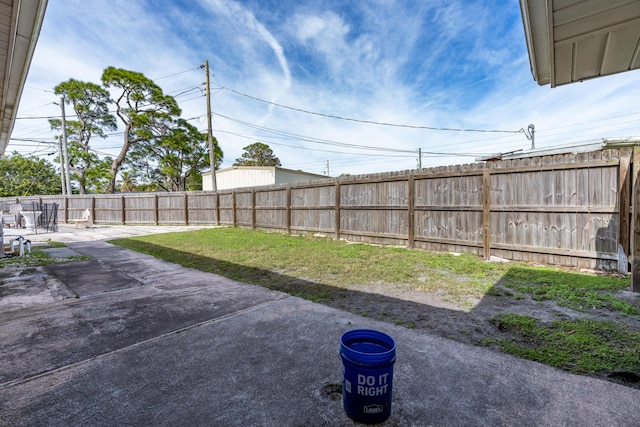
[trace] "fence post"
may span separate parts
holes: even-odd
[[[252,189],[251,196],[252,214],[251,218],[252,228],[255,229],[256,227],[256,193],[255,189]]]
[[[291,186],[287,184],[286,190],[285,211],[286,209],[285,214],[286,230],[287,234],[291,234]]]
[[[235,228],[237,225],[237,214],[236,210],[237,206],[236,199],[236,190],[232,191],[232,224]]]
[[[340,240],[340,232],[341,212],[340,208],[341,200],[341,193],[340,195],[341,190],[340,183],[339,179],[336,179],[335,188],[334,205],[335,203],[335,229],[336,237],[335,235],[336,240]]]
[[[415,221],[414,217],[415,199],[415,185],[414,176],[412,172],[408,178],[407,184],[408,186],[407,215],[408,213],[407,222],[407,245],[409,249],[414,249],[415,240]]]
[[[158,195],[156,194],[154,194],[154,224],[157,226],[159,223],[159,208]]]
[[[490,234],[490,216],[491,212],[490,201],[490,193],[491,191],[490,186],[491,178],[489,169],[485,167],[483,171],[482,191],[483,215],[483,243],[484,259],[487,260],[491,257],[491,250],[490,245],[491,241]]]
[[[630,152],[627,154],[626,150],[621,150],[621,156],[619,160],[619,180],[618,201],[619,223],[619,231],[618,242],[625,254],[629,254],[630,248],[630,242],[631,230],[629,221],[630,215],[631,191],[630,186],[631,182],[630,177]],[[628,272],[628,266],[624,265],[624,273]]]
[[[96,204],[96,199],[95,195],[91,197],[91,218],[94,223],[96,222],[95,208]]]
[[[631,258],[632,288],[633,292],[640,292],[640,178],[640,146],[636,145],[633,149],[633,167],[632,190],[632,208],[633,215],[631,223],[633,228],[631,238],[632,246],[630,254]]]
[[[125,199],[125,195],[121,196],[121,211],[122,225],[125,225],[126,223],[126,216]]]
[[[220,208],[219,204],[220,204],[219,194],[217,191],[215,194],[215,209],[216,221],[216,225],[220,225]]]
[[[188,203],[189,199],[188,197],[188,193],[185,192],[184,195],[184,217],[185,225],[189,225],[189,214]]]

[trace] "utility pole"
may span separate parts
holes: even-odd
[[[418,161],[418,169],[422,169],[422,155],[421,148],[419,148],[418,151],[418,156],[419,154]]]
[[[531,141],[532,145],[531,146],[531,150],[534,150],[535,148],[535,126],[532,124],[531,123],[528,127],[529,133],[531,137]]]
[[[59,154],[60,170],[61,179],[62,197],[66,196],[66,186],[64,160],[63,156],[62,143],[62,137],[58,135],[58,150]]]
[[[62,124],[62,128],[63,144],[62,150],[65,167],[64,166],[65,173],[66,189],[67,195],[72,195],[70,180],[70,165],[68,153],[68,146],[66,126],[65,105],[65,98],[63,95],[61,98]]]
[[[326,175],[329,176],[330,176],[330,172],[329,161],[328,159],[326,162]]]
[[[208,137],[208,142],[209,156],[212,180],[212,188],[214,192],[217,192],[217,187],[215,169],[215,154],[213,145],[212,124],[211,102],[210,97],[210,87],[209,68],[209,64],[207,59],[204,64],[206,76],[206,89],[207,111]]]

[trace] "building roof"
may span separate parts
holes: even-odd
[[[44,16],[48,0],[0,0],[0,83],[0,144],[0,156],[4,154],[14,125],[20,99]]]
[[[521,10],[532,73],[538,84],[556,86],[640,68],[640,1],[634,0],[520,0]]]
[[[573,153],[573,154],[590,152],[605,149],[640,146],[640,137],[627,137],[623,138],[603,138],[587,141],[552,146],[539,149],[525,150],[519,150],[507,153],[499,153],[479,158],[475,161],[491,161],[512,159],[534,157]]]
[[[216,174],[224,173],[233,170],[245,170],[249,171],[254,170],[264,170],[279,171],[291,173],[313,177],[322,178],[329,178],[325,175],[323,175],[297,170],[288,169],[276,166],[232,166],[230,167],[216,170]],[[207,173],[210,174],[210,171]]]

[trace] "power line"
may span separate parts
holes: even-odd
[[[410,155],[401,155],[393,156],[389,154],[364,154],[368,156],[410,157],[415,157],[418,153],[418,149],[394,149],[383,147],[367,146],[352,144],[306,136],[256,125],[237,119],[232,118],[215,112],[215,115],[251,128],[289,140],[293,140],[349,148],[365,150],[380,151],[391,153],[407,153]],[[307,150],[332,153],[345,154],[355,154],[357,153],[339,151],[314,149],[274,142],[270,137],[262,135],[250,135],[221,130],[216,131],[220,133],[226,133],[248,139],[259,139],[268,142],[272,144]],[[432,151],[428,149],[424,149],[423,154],[435,156],[477,157],[488,153],[470,153],[448,152]]]
[[[291,110],[324,117],[347,121],[384,126],[399,127],[404,128],[442,131],[465,132],[498,133],[508,133],[515,134],[524,132],[524,128],[516,131],[510,130],[498,130],[476,129],[451,128],[439,127],[421,126],[372,121],[345,117],[315,112],[294,107],[287,106],[249,95],[226,87],[221,88],[239,95],[265,103],[287,109]]]
[[[174,99],[186,94],[195,90],[199,90],[202,91],[202,89],[200,85],[196,86],[191,86],[186,88],[174,90],[173,92],[180,92],[175,95],[171,95]]]
[[[29,85],[26,85],[23,87],[27,88],[44,92],[49,93],[56,93],[52,90],[44,89]]]
[[[10,140],[16,141],[27,142],[46,143],[55,143],[54,141],[50,141],[51,138],[37,138],[39,139],[33,138],[10,138]]]
[[[12,147],[40,147],[40,144],[53,144],[52,142],[48,142],[40,141],[41,142],[35,141],[31,141],[36,143],[35,145],[33,144],[12,144]],[[25,142],[27,142],[26,139]]]
[[[240,124],[249,127],[285,137],[285,138],[321,144],[338,146],[348,148],[352,148],[366,150],[393,152],[404,153],[416,153],[418,150],[408,150],[388,148],[384,147],[366,146],[362,145],[345,143],[341,142],[305,136],[277,130],[264,127],[228,117],[218,113],[214,113],[215,115]]]
[[[268,138],[258,138],[254,135],[247,135],[230,131],[216,130],[216,133],[230,134],[241,138],[254,140],[259,139],[269,142],[269,144],[293,148],[303,150],[340,154],[357,155],[362,155],[359,153],[330,150],[326,150],[293,145],[276,142]],[[399,157],[408,158],[415,157],[416,151],[407,151],[407,154],[374,154],[368,153],[363,155],[371,157]]]
[[[294,140],[341,147],[347,148],[385,152],[386,154],[362,154],[368,156],[408,157],[415,157],[418,153],[418,149],[409,150],[399,149],[394,149],[383,147],[365,146],[361,145],[344,143],[299,135],[287,132],[275,130],[247,123],[239,120],[235,120],[217,113],[216,115],[245,125],[246,126],[274,134],[288,140]],[[219,133],[234,135],[246,139],[259,139],[277,145],[306,150],[342,154],[357,154],[359,153],[310,148],[294,145],[290,145],[275,141],[268,136],[260,135],[250,135],[217,129],[216,132]],[[485,153],[468,153],[444,152],[424,150],[421,152],[428,155],[437,156],[475,157],[487,154]],[[397,154],[388,154],[389,153],[399,153]]]
[[[16,120],[32,120],[59,119],[63,116],[60,115],[58,116],[32,116],[20,117],[16,117]],[[73,115],[69,115],[69,117],[78,117],[74,115]]]
[[[197,67],[181,71],[171,74],[160,77],[155,78],[151,79],[154,81],[161,80],[167,78],[176,76],[182,74],[187,73],[193,71],[199,70],[200,68],[199,66]]]

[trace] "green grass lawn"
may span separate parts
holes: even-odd
[[[353,285],[406,283],[417,290],[428,291],[444,290],[450,297],[469,296],[482,297],[497,279],[509,269],[503,264],[487,263],[470,254],[455,255],[413,251],[402,248],[361,244],[351,244],[327,238],[315,238],[237,228],[220,228],[181,233],[160,234],[110,241],[115,244],[189,267],[226,276],[235,280],[276,288],[282,283],[300,280],[339,288]],[[457,275],[470,276],[472,280],[451,280]]]
[[[596,321],[588,319],[578,319],[570,321],[556,321],[546,325],[534,318],[505,312],[491,320],[503,330],[513,332],[517,338],[496,340],[501,350],[513,355],[579,373],[599,373],[607,371],[620,371],[634,373],[640,376],[640,331],[608,321]]]

